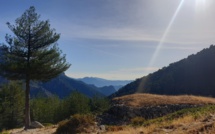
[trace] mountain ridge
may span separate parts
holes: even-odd
[[[215,77],[215,46],[213,45],[212,45],[208,48],[206,48],[199,52],[195,54],[193,54],[177,62],[172,63],[168,66],[161,69],[155,72],[141,78],[135,80],[135,81],[128,84],[115,93],[110,96],[111,97],[116,97],[131,94],[138,92],[139,93],[151,93],[156,94],[179,95],[185,94],[192,95],[190,94],[195,95],[210,96],[215,97],[215,81],[214,83]]]

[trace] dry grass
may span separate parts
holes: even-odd
[[[181,134],[186,134],[190,133],[194,134],[195,132],[200,130],[202,133],[215,133],[215,127],[210,125],[209,130],[205,128],[205,123],[200,121],[204,119],[210,114],[215,115],[214,106],[215,102],[215,98],[197,96],[189,95],[169,96],[165,95],[143,94],[131,94],[133,95],[128,95],[116,98],[113,99],[114,103],[116,104],[129,106],[134,107],[139,107],[156,106],[161,105],[184,104],[201,105],[206,105],[205,107],[197,108],[193,108],[181,110],[166,116],[155,119],[145,121],[145,122],[137,120],[139,124],[143,124],[142,125],[134,127],[135,126],[129,126],[123,127],[123,130],[113,131],[109,131],[105,133],[107,134],[143,134],[141,133],[148,134],[155,133],[164,134],[168,133]],[[208,105],[211,104],[213,105]],[[215,123],[215,118],[214,121]]]
[[[116,103],[114,104],[122,104],[128,106],[138,107],[149,106],[163,105],[170,104],[215,104],[215,99],[213,98],[208,97],[204,97],[189,95],[185,95],[173,96],[148,94],[141,94],[139,93],[137,94],[128,95],[124,96],[115,98],[112,100]]]
[[[191,134],[198,133],[195,127],[188,130],[184,129],[186,125],[189,126],[189,125],[195,123],[193,122],[198,122],[193,117],[188,115],[188,116],[183,117],[172,121],[171,122],[167,122],[155,123],[148,126],[143,126],[137,127],[127,126],[122,129],[124,130],[114,131],[109,131],[104,134],[154,134],[164,134],[168,133],[172,134]],[[215,126],[211,127],[209,131],[205,129],[200,132],[206,134],[211,133],[209,134],[215,133]]]
[[[184,109],[168,115],[154,119],[146,120],[141,126],[137,126],[135,127],[131,125],[125,127],[124,126],[122,130],[116,131],[109,131],[104,134],[167,134],[165,133],[174,134],[195,134],[199,133],[206,134],[211,134],[215,133],[215,106],[213,105],[207,105],[209,106],[205,106],[197,108],[192,108]]]

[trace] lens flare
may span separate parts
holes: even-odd
[[[175,12],[168,25],[165,31],[164,30],[164,34],[163,34],[161,39],[156,48],[148,65],[148,67],[152,67],[156,59],[157,58],[160,51],[163,45],[163,43],[165,40],[167,35],[171,28],[171,27],[175,20],[185,0],[181,0]],[[143,91],[142,87],[144,86],[144,82],[142,80],[138,88],[137,92],[141,92],[142,89]]]
[[[159,53],[159,52],[163,45],[163,43],[165,40],[167,35],[170,30],[171,27],[174,22],[174,21],[177,16],[177,15],[181,8],[183,4],[184,0],[181,0],[181,1],[175,12],[168,25],[165,31],[164,32],[164,33],[161,39],[156,48],[155,52],[154,52],[152,57],[148,66],[151,67],[154,63]]]

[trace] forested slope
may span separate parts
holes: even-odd
[[[179,61],[171,64],[167,67],[163,67],[163,68],[149,75],[136,80],[120,89],[120,90],[111,96],[111,97],[120,96],[137,92],[149,93],[162,94],[176,95],[183,94],[189,94],[215,97],[215,46],[211,44],[210,48],[208,48],[204,49],[196,54],[191,55],[186,58]]]

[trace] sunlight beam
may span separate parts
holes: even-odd
[[[159,53],[159,52],[163,45],[163,43],[165,40],[167,35],[170,30],[171,27],[174,22],[174,21],[177,16],[177,15],[181,8],[183,4],[184,0],[181,0],[181,1],[174,14],[165,31],[161,39],[156,48],[155,52],[154,52],[150,61],[148,67],[151,67],[154,63]]]
[[[157,46],[155,51],[154,52],[150,61],[148,65],[148,68],[153,66],[154,63],[159,53],[161,48],[162,48],[163,44],[163,43],[165,40],[167,35],[170,30],[171,27],[175,20],[175,19],[177,16],[185,0],[181,0],[180,3],[177,8],[167,27],[166,30],[165,30],[163,35],[160,41]],[[143,89],[146,79],[144,80],[143,78],[140,83],[136,92],[141,92],[145,89]],[[146,74],[146,72],[143,73]],[[147,90],[146,88],[145,90]]]

